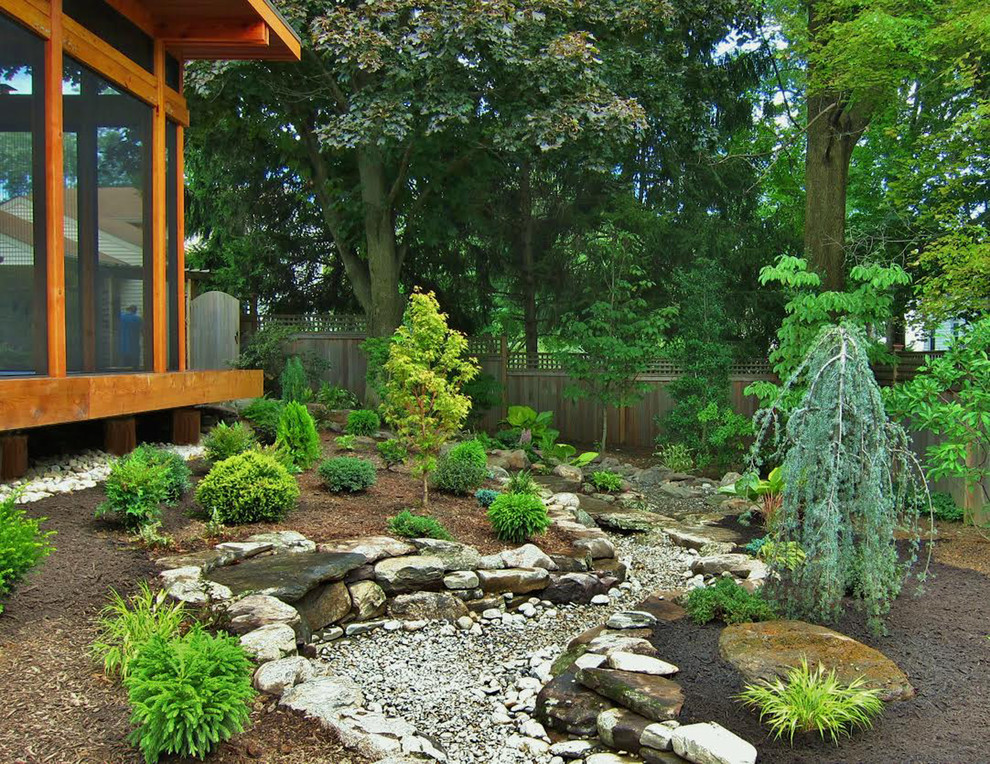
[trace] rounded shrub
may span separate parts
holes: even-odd
[[[17,492],[0,500],[0,596],[9,593],[16,583],[24,577],[30,569],[39,563],[54,550],[50,539],[56,532],[42,530],[40,526],[47,518],[31,518],[26,516],[25,511],[16,504]],[[0,614],[4,608],[0,603]]]
[[[483,488],[476,491],[474,495],[481,507],[488,508],[500,494],[500,492],[492,489]]]
[[[376,469],[372,463],[364,459],[356,457],[336,457],[323,461],[317,470],[325,486],[330,490],[336,492],[348,491],[353,493],[363,491],[375,484],[377,476]]]
[[[133,452],[112,462],[109,474],[104,484],[106,498],[96,509],[96,517],[108,516],[130,529],[135,529],[145,524],[157,521],[161,516],[161,505],[169,498],[169,474],[165,465],[152,463],[139,454],[135,456]]]
[[[345,429],[346,434],[358,436],[370,436],[379,430],[381,423],[379,416],[375,411],[369,410],[353,410],[348,413]]]
[[[163,468],[165,473],[165,501],[171,503],[177,502],[191,486],[191,471],[185,459],[179,454],[168,449],[142,444],[131,453],[131,458],[139,458],[153,466],[159,466]]]
[[[487,476],[487,456],[483,445],[476,439],[457,444],[439,458],[434,478],[435,483],[442,491],[461,495],[469,495],[479,488]]]
[[[551,524],[543,501],[537,496],[530,494],[518,494],[506,493],[495,498],[488,510],[488,515],[496,535],[501,540],[513,543],[523,543],[532,536],[544,533]]]
[[[272,522],[281,520],[295,506],[299,496],[299,489],[295,479],[281,463],[271,456],[257,451],[248,451],[217,463],[197,486],[196,499],[210,514],[213,519],[227,525],[256,522]]]
[[[408,538],[429,538],[443,540],[453,540],[453,536],[449,532],[441,523],[432,517],[415,515],[407,509],[389,519],[387,528],[392,534]]]
[[[203,444],[205,451],[205,457],[209,463],[213,464],[252,449],[256,442],[254,433],[242,422],[236,422],[232,425],[221,422],[204,437]]]
[[[297,468],[308,469],[321,455],[321,443],[313,417],[302,403],[292,401],[285,403],[278,421],[275,445],[287,454]]]

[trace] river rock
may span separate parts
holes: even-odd
[[[511,592],[515,594],[521,594],[540,590],[546,588],[550,580],[548,570],[541,568],[530,569],[520,568],[508,568],[501,570],[481,570],[477,572],[482,588],[485,592]]]
[[[342,581],[335,581],[314,588],[295,603],[295,607],[308,624],[311,630],[315,631],[340,621],[350,612],[352,605],[350,594],[347,585]]]
[[[407,620],[440,620],[455,621],[459,618],[467,616],[468,610],[464,603],[457,597],[447,592],[416,592],[408,594],[400,594],[388,603],[388,612],[392,617]]]
[[[684,701],[684,696],[680,686],[676,683],[662,677],[601,668],[594,669],[580,669],[575,673],[579,683],[601,695],[612,700],[630,710],[656,722],[674,718],[679,714]]]
[[[270,594],[290,603],[297,601],[320,584],[330,581],[339,581],[350,571],[364,564],[364,557],[359,554],[343,553],[292,553],[249,559],[236,565],[220,569],[210,574],[211,579],[230,588],[236,594],[251,592]]]
[[[386,606],[386,596],[384,590],[374,581],[359,581],[348,585],[348,590],[351,598],[353,615],[358,622],[377,618],[385,612]]]
[[[353,553],[362,554],[366,559],[367,563],[374,563],[384,558],[401,556],[414,553],[416,549],[413,545],[387,536],[366,536],[358,538],[339,540],[318,544],[318,552]]]
[[[682,725],[674,730],[671,740],[673,749],[677,755],[695,764],[755,764],[757,757],[757,748],[715,722]]]
[[[444,561],[438,557],[430,555],[414,555],[397,558],[390,558],[379,561],[375,566],[375,579],[387,594],[393,594],[432,588],[440,586],[445,572]]]
[[[904,672],[892,661],[877,650],[867,646],[845,635],[825,627],[792,620],[731,624],[723,630],[719,639],[719,649],[722,658],[732,664],[748,681],[769,680],[786,674],[789,669],[799,665],[804,658],[812,668],[821,663],[827,671],[834,669],[839,680],[847,684],[860,677],[865,688],[878,690],[884,701],[909,699],[915,692]]]

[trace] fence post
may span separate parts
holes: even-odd
[[[508,400],[508,347],[507,336],[503,333],[500,337],[499,368],[499,382],[502,388],[502,418],[507,418]]]

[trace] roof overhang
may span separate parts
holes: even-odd
[[[299,61],[301,54],[301,44],[298,36],[269,0],[107,0],[112,5],[154,37],[163,40],[169,53],[181,60],[224,60],[257,59],[283,61]]]

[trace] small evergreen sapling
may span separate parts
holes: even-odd
[[[309,385],[301,359],[297,356],[292,356],[286,360],[286,364],[280,379],[281,397],[283,401],[288,402],[307,403],[312,397],[312,390]]]
[[[402,325],[396,331],[389,345],[388,359],[384,366],[387,377],[383,407],[386,419],[395,429],[398,437],[408,448],[414,457],[414,473],[422,479],[424,507],[429,504],[429,475],[435,469],[437,456],[441,448],[462,426],[470,410],[470,400],[462,391],[464,385],[479,373],[478,364],[466,356],[468,342],[462,333],[450,329],[433,293],[423,293],[417,290],[410,297]]]
[[[297,468],[303,470],[308,469],[321,455],[320,439],[313,419],[304,405],[297,402],[287,402],[284,407],[279,419],[275,446],[285,452]]]

